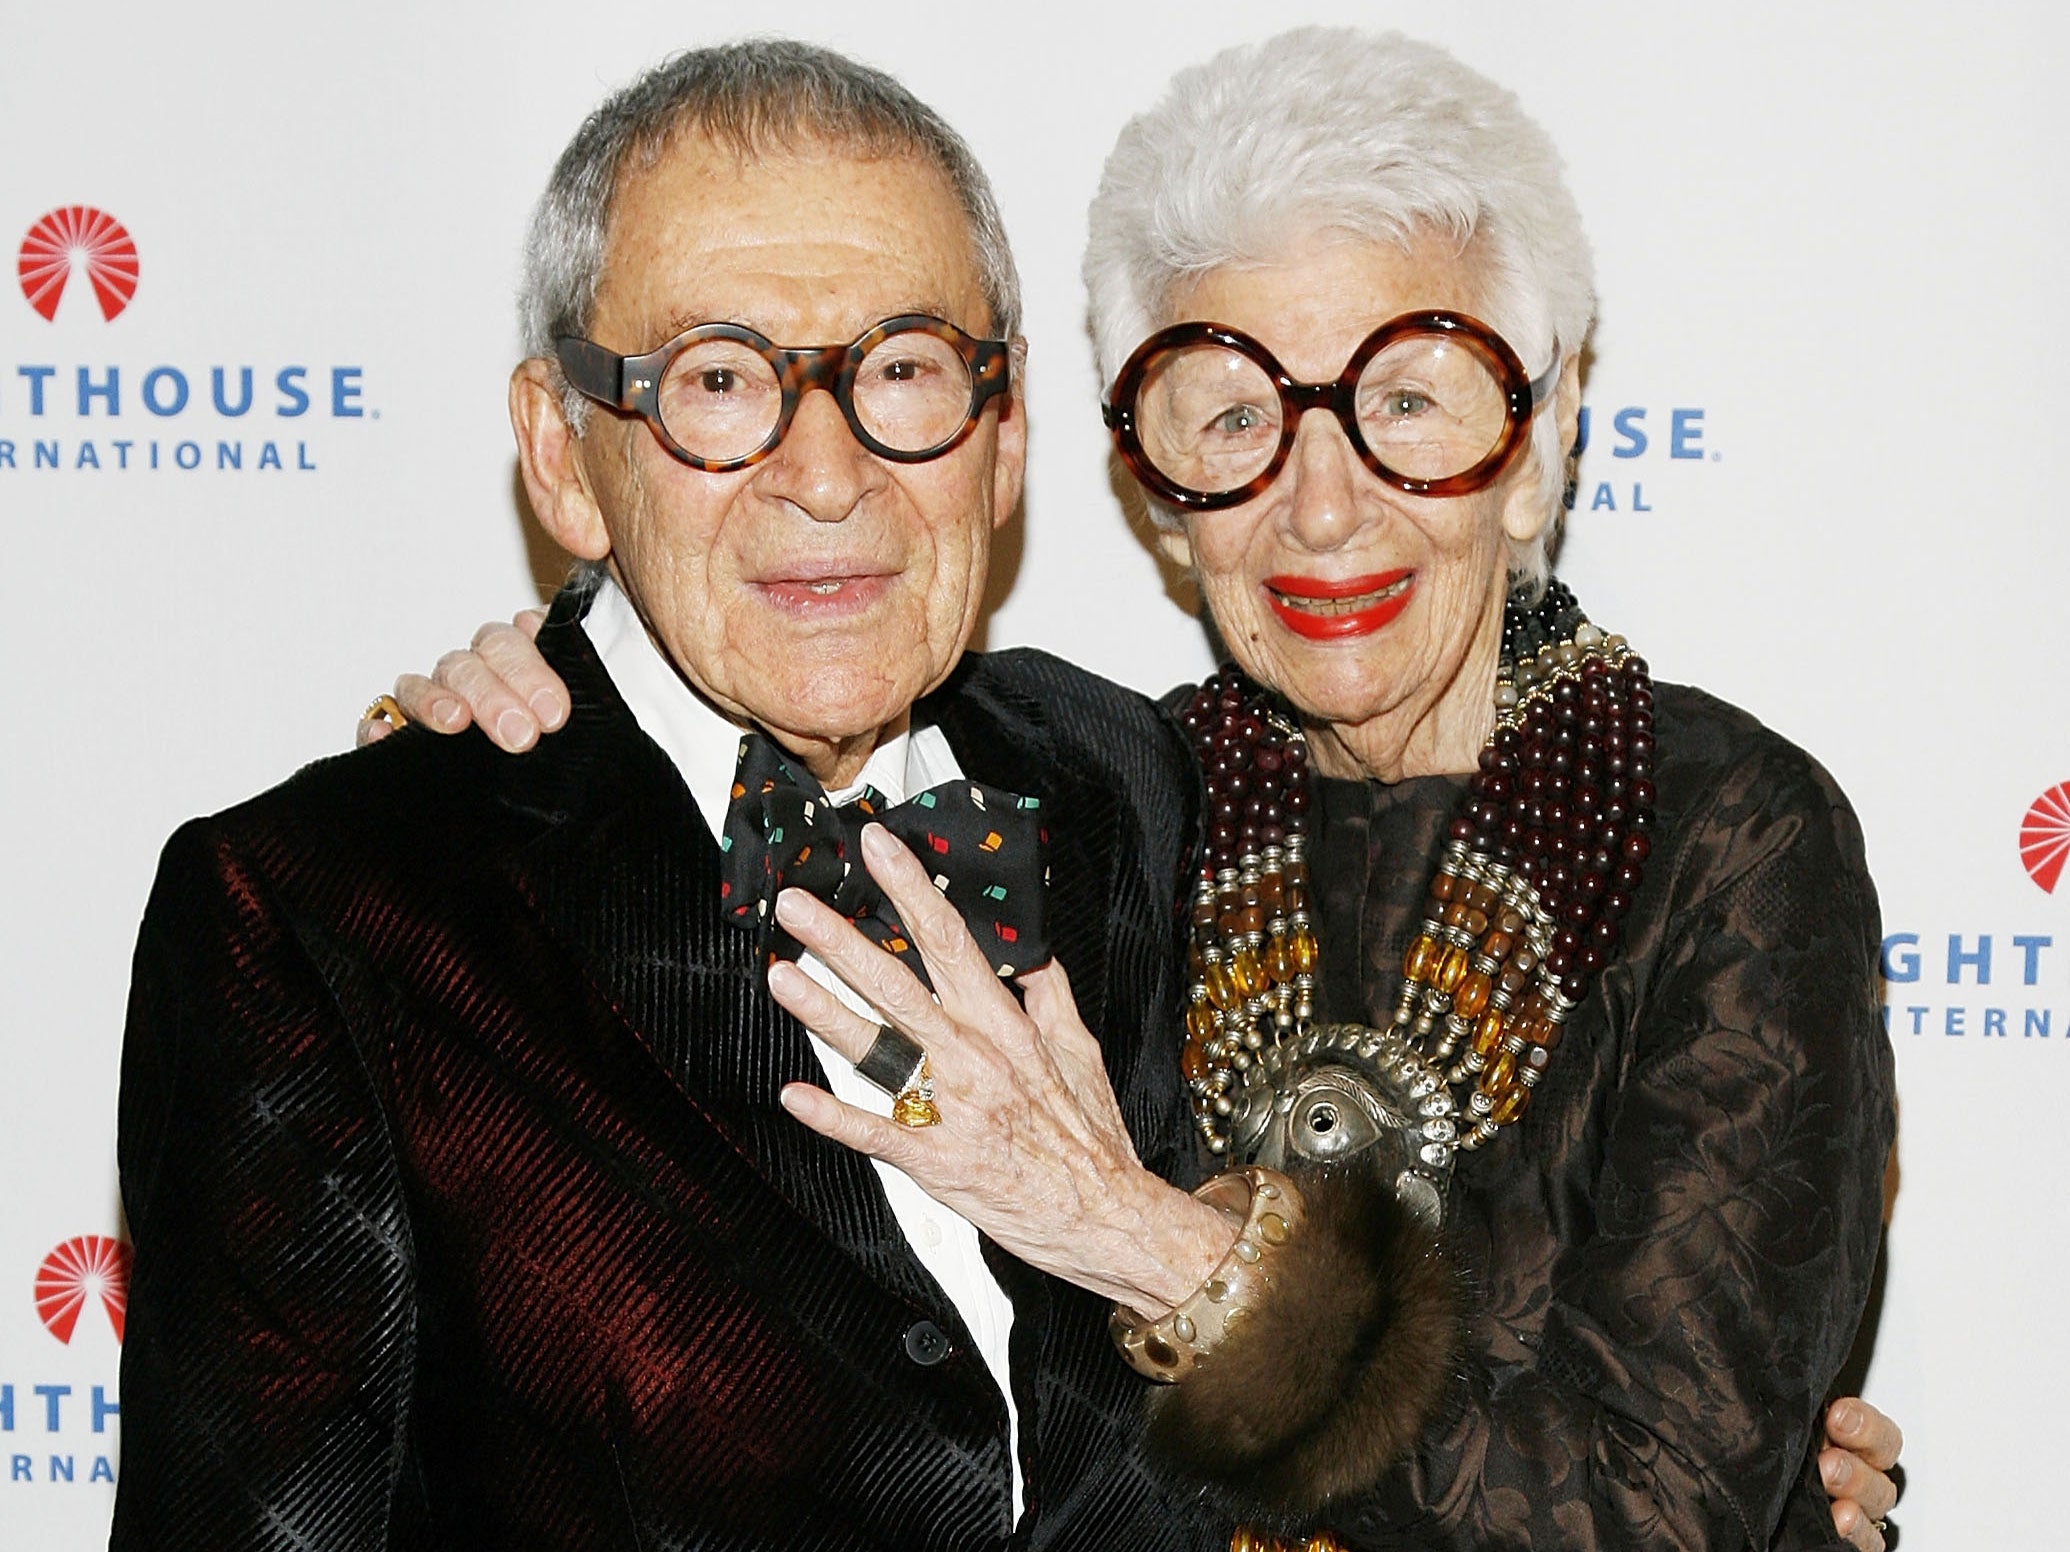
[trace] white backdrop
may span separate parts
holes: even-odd
[[[1192,3],[1177,5],[918,6],[793,3],[766,21],[890,67],[964,131],[997,182],[1028,286],[1034,456],[1022,531],[1003,558],[987,640],[1040,643],[1151,692],[1206,669],[1206,649],[1111,495],[1077,271],[1086,204],[1111,137],[1181,63],[1300,19],[1406,25],[1517,88],[1563,149],[1597,249],[1603,310],[1586,385],[1592,433],[1562,569],[1597,618],[1631,634],[1663,677],[1695,681],[1753,710],[1823,758],[1860,808],[1883,897],[1902,1100],[1901,1175],[1868,1394],[1906,1424],[1910,1486],[1898,1520],[1917,1548],[2059,1545],[2056,1481],[2070,1349],[2053,1295],[2070,1269],[2056,1132],[2070,1095],[2070,885],[2022,867],[2022,820],[2070,775],[2060,383],[2070,328],[2060,257],[2070,239],[2070,107],[2050,68],[2070,47],[2061,8],[1901,1],[1870,8]],[[13,286],[0,291],[0,530],[15,548],[0,644],[15,667],[4,764],[0,1168],[0,1552],[99,1545],[118,1464],[117,1338],[86,1253],[118,1233],[112,1119],[129,950],[160,842],[183,817],[229,803],[344,745],[368,694],[535,595],[558,563],[526,532],[503,405],[520,229],[557,150],[598,96],[659,56],[763,21],[735,7],[361,4],[304,17],[275,5],[36,7],[10,0],[0,18],[0,240],[19,244],[49,211],[85,205],[119,221],[137,250],[135,296],[109,319],[79,273],[48,320]]]

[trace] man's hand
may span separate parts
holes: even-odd
[[[863,832],[864,858],[924,958],[941,1000],[937,1003],[912,973],[819,900],[798,890],[784,890],[777,902],[778,921],[869,1003],[925,1048],[941,1120],[915,1129],[848,1106],[817,1086],[793,1083],[780,1096],[790,1114],[825,1136],[891,1164],[1021,1260],[1156,1318],[1192,1294],[1229,1250],[1238,1225],[1155,1176],[1140,1164],[1112,1091],[1097,1041],[1080,1021],[1064,970],[1053,962],[1021,977],[1026,1012],[998,979],[961,920],[911,853],[879,825]],[[775,999],[849,1060],[861,1059],[878,1031],[793,964],[778,962],[768,974]]]
[[[565,686],[533,644],[546,612],[531,608],[516,615],[510,624],[486,623],[475,634],[470,649],[446,653],[438,662],[431,677],[407,673],[397,679],[393,694],[408,718],[439,733],[457,733],[476,723],[500,748],[516,754],[530,747],[542,733],[554,731],[566,721],[571,707]],[[360,722],[355,743],[364,747],[393,731],[385,720],[370,717]]]
[[[1898,1489],[1889,1475],[1902,1449],[1902,1433],[1895,1422],[1859,1398],[1839,1398],[1825,1410],[1825,1447],[1819,1455],[1819,1473],[1829,1495],[1836,1532],[1863,1552],[1884,1552],[1885,1539],[1875,1524],[1887,1515],[1897,1500]]]

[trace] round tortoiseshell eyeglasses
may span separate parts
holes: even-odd
[[[1007,392],[1010,373],[1009,342],[975,338],[942,319],[916,313],[884,320],[847,345],[783,348],[746,326],[715,322],[695,326],[648,353],[622,357],[578,336],[561,337],[555,352],[571,386],[614,411],[641,415],[670,454],[699,470],[718,473],[749,467],[767,457],[781,443],[804,395],[815,388],[830,392],[858,442],[871,453],[895,462],[918,463],[946,454],[966,437],[990,400]]]
[[[1366,336],[1335,381],[1307,384],[1294,379],[1258,341],[1233,328],[1210,322],[1184,322],[1154,333],[1128,358],[1102,411],[1123,461],[1150,493],[1185,510],[1211,511],[1247,502],[1271,485],[1289,458],[1302,414],[1314,408],[1332,411],[1366,467],[1388,485],[1413,495],[1456,496],[1482,489],[1502,474],[1524,443],[1531,418],[1559,381],[1560,351],[1537,380],[1530,379],[1513,349],[1489,327],[1463,314],[1432,309],[1394,317]]]

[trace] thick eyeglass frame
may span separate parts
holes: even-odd
[[[1125,466],[1151,494],[1187,511],[1206,512],[1238,505],[1264,492],[1281,473],[1293,448],[1302,416],[1312,408],[1332,411],[1364,465],[1383,482],[1405,493],[1449,498],[1483,489],[1501,475],[1524,444],[1531,418],[1557,386],[1562,357],[1556,343],[1551,363],[1537,379],[1530,378],[1515,351],[1492,328],[1467,315],[1442,309],[1404,313],[1381,324],[1361,343],[1335,381],[1307,384],[1294,379],[1261,343],[1240,331],[1214,322],[1186,322],[1167,327],[1145,339],[1123,366],[1101,411]],[[1283,416],[1279,445],[1258,475],[1227,492],[1202,492],[1175,484],[1152,463],[1142,447],[1134,407],[1144,377],[1159,355],[1203,342],[1241,353],[1266,372],[1278,390]],[[1469,469],[1438,479],[1414,479],[1387,466],[1367,443],[1356,419],[1356,393],[1359,379],[1372,358],[1407,334],[1435,332],[1451,337],[1476,352],[1495,375],[1506,405],[1507,423],[1493,448]]]
[[[615,411],[640,415],[672,457],[702,472],[723,473],[750,467],[768,457],[781,443],[805,394],[815,388],[831,393],[855,439],[872,454],[897,463],[920,463],[942,456],[966,439],[992,398],[1005,394],[1010,384],[1010,342],[973,337],[947,321],[924,314],[907,314],[883,320],[847,345],[782,347],[746,326],[720,322],[697,325],[644,355],[620,356],[578,335],[557,338],[555,352],[570,385],[587,397]],[[747,345],[772,365],[781,390],[781,407],[774,427],[762,444],[740,457],[713,460],[694,453],[675,440],[659,413],[658,390],[673,360],[689,347],[717,338]],[[858,416],[853,399],[854,379],[865,356],[888,338],[909,332],[927,333],[951,345],[965,361],[971,376],[971,401],[964,422],[943,441],[922,450],[895,449],[871,435]]]

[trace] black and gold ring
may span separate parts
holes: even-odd
[[[875,1039],[856,1065],[857,1073],[885,1093],[895,1097],[914,1087],[921,1076],[926,1052],[912,1037],[888,1024],[880,1024]]]

